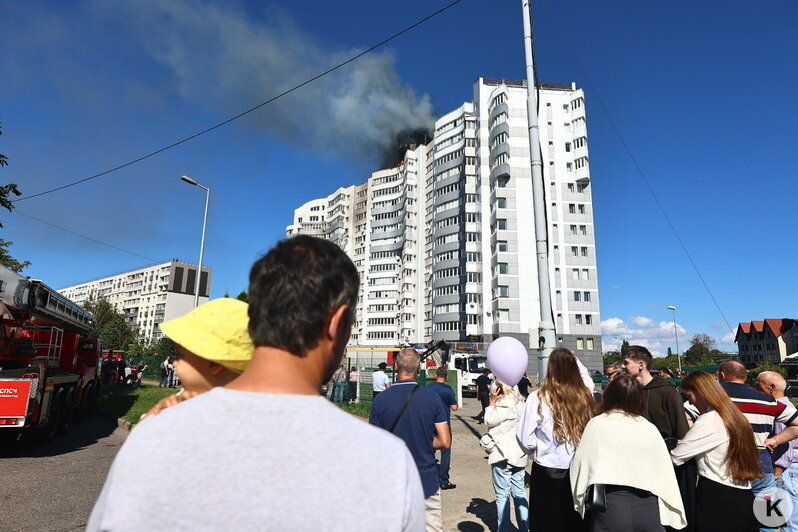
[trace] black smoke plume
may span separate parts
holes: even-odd
[[[418,146],[428,144],[432,138],[432,132],[426,128],[410,128],[400,131],[396,136],[396,142],[394,145],[385,147],[381,155],[380,169],[392,168],[398,166],[404,159],[405,155],[408,150],[415,150]]]

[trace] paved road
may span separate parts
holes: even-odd
[[[53,531],[82,530],[85,526],[94,503],[100,491],[111,463],[127,433],[108,420],[95,415],[75,426],[65,435],[48,444],[36,446],[0,443],[0,531],[42,530]]]

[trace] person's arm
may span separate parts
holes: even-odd
[[[576,359],[577,365],[579,369],[580,375],[586,387],[592,392],[594,391],[595,385],[591,376],[589,372],[582,362],[577,358]]]
[[[433,449],[447,449],[451,448],[452,439],[451,436],[451,429],[449,423],[445,422],[446,423],[435,423],[434,427],[436,432],[436,434],[433,439]]]
[[[688,424],[686,414],[684,410],[684,404],[678,391],[675,387],[671,387],[671,393],[668,394],[666,408],[668,415],[671,428],[671,433],[678,439],[684,438],[690,428]]]
[[[712,449],[719,445],[723,442],[723,436],[718,434],[715,428],[713,420],[709,418],[709,414],[705,414],[699,418],[693,426],[687,433],[684,438],[670,453],[672,461],[675,465],[680,465],[685,463],[696,456]]]
[[[539,398],[538,393],[532,392],[527,399],[524,410],[520,418],[516,434],[519,444],[528,454],[535,451],[537,444],[537,440],[534,434],[540,423],[541,419],[538,413]]]
[[[772,437],[764,441],[764,446],[772,452],[780,445],[790,442],[798,437],[798,411],[794,405],[791,403],[780,403],[785,406],[776,418],[776,421],[784,424],[785,428],[777,434]]]

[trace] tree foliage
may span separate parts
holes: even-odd
[[[766,362],[761,364],[755,368],[749,371],[749,381],[755,383],[757,378],[759,374],[765,371],[773,371],[778,373],[787,380],[787,370],[775,364],[768,362]]]
[[[93,313],[95,317],[95,324],[92,334],[99,334],[102,345],[104,349],[127,350],[137,342],[137,331],[126,320],[124,314],[120,313],[104,298],[98,299],[91,298],[84,303],[85,308]]]
[[[21,273],[24,269],[31,264],[29,261],[20,261],[12,257],[9,249],[14,243],[0,238],[0,265],[4,266],[9,269],[17,273]]]
[[[621,362],[621,352],[617,350],[612,351],[608,351],[604,353],[603,358],[603,363],[605,368],[610,365],[616,362]]]
[[[698,365],[702,360],[709,359],[712,352],[715,351],[715,340],[707,334],[695,334],[690,339],[691,346],[684,352],[685,359],[689,364]]]
[[[248,294],[245,290],[242,290],[235,298],[246,303],[250,302],[249,301]]]

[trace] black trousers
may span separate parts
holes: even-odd
[[[591,516],[591,522],[590,532],[661,532],[665,529],[661,524],[657,497],[647,492],[643,493],[637,490],[616,489],[612,491],[608,490],[606,497],[606,510]]]
[[[530,508],[530,531],[535,532],[580,532],[586,530],[585,522],[574,508],[570,482],[569,469],[561,469],[549,468],[533,462],[531,474],[531,481],[529,498]]]
[[[753,506],[754,496],[751,489],[740,489],[721,484],[703,477],[699,477],[697,489],[696,522],[695,531],[700,532],[713,532],[717,531],[730,532],[755,532],[759,530],[759,525],[753,513]]]
[[[481,404],[482,409],[478,417],[479,420],[484,420],[484,416],[485,410],[489,405],[490,401],[490,397],[488,393],[478,393],[478,398]]]

